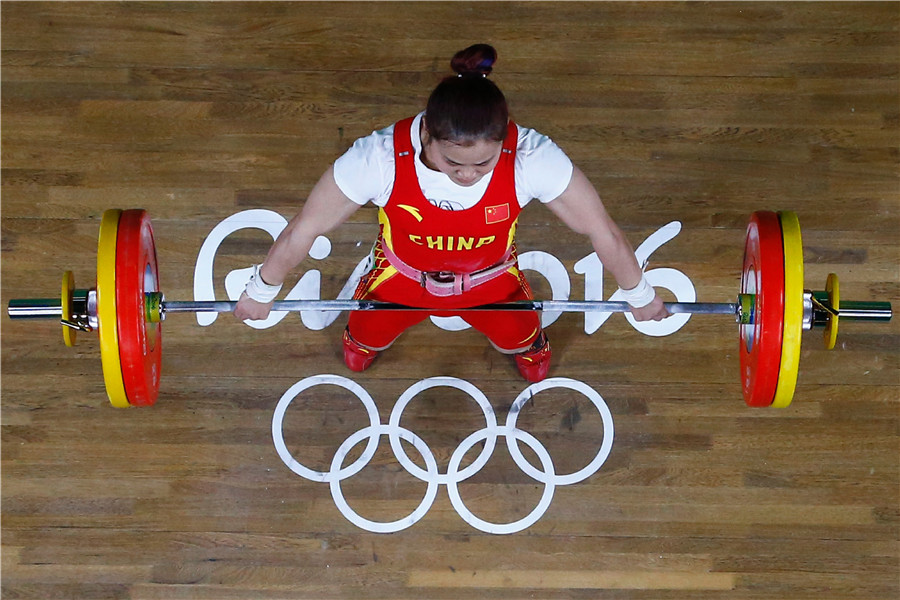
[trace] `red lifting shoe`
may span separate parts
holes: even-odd
[[[344,361],[347,367],[352,371],[361,372],[365,370],[370,366],[380,352],[369,349],[361,345],[350,336],[349,332],[346,328],[342,337]]]
[[[551,355],[551,348],[546,334],[542,331],[540,335],[530,349],[515,355],[515,361],[521,375],[529,382],[534,383],[541,381],[547,377],[549,371]]]

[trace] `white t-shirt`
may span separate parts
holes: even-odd
[[[336,184],[349,199],[361,205],[371,202],[380,207],[386,205],[392,191],[395,173],[393,138],[394,125],[357,140],[348,151],[335,161],[333,169]],[[519,204],[524,207],[533,197],[544,202],[552,201],[566,189],[572,177],[573,167],[571,160],[550,138],[531,129],[519,126],[515,168],[515,185]],[[445,174],[428,168],[421,160],[420,122],[424,113],[420,113],[413,121],[411,127],[411,141],[414,149],[416,174],[425,197],[438,207],[453,210],[465,210],[477,204],[484,194],[493,175],[493,170],[472,186],[461,186],[455,183]]]

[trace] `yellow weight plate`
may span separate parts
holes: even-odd
[[[830,306],[834,313],[829,315],[824,334],[825,346],[829,351],[835,347],[837,337],[839,316],[840,302],[839,283],[838,276],[834,273],[830,273],[827,278],[825,290],[828,296]]]
[[[779,212],[782,229],[785,267],[785,301],[782,350],[778,383],[772,407],[782,408],[790,405],[796,386],[798,374],[803,323],[804,301],[803,249],[799,221],[795,213],[789,211]]]
[[[130,406],[125,390],[119,355],[116,304],[116,252],[118,225],[122,210],[112,209],[104,212],[101,222],[98,245],[97,268],[97,307],[102,368],[107,394],[112,405],[121,408]]]
[[[65,271],[62,278],[61,295],[61,318],[65,321],[72,321],[72,299],[74,287],[74,274],[70,271]],[[63,338],[64,342],[67,347],[74,347],[76,343],[76,330],[63,324],[62,326]]]

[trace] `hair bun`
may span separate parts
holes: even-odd
[[[497,52],[493,47],[487,44],[476,44],[456,53],[451,61],[451,67],[454,72],[461,76],[470,75],[479,75],[486,76],[492,72],[492,66],[497,59]]]

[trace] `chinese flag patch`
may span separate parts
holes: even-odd
[[[510,218],[509,204],[502,204],[504,205],[490,206],[485,208],[485,220],[488,225],[502,222]]]

